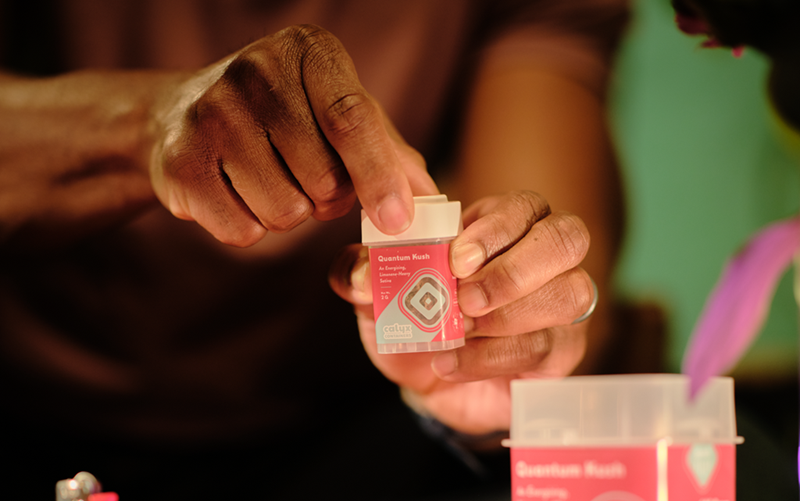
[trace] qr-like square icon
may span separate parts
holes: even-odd
[[[425,274],[421,276],[406,293],[403,298],[403,304],[407,312],[411,314],[421,323],[429,327],[436,325],[447,312],[449,305],[449,300],[447,288],[434,276]]]

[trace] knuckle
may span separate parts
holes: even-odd
[[[594,299],[594,290],[588,274],[580,270],[573,270],[565,276],[565,287],[562,287],[562,293],[558,302],[561,305],[564,318],[574,318],[582,314],[588,310]]]
[[[490,227],[486,237],[487,250],[491,256],[503,252],[512,246],[520,239],[541,219],[550,213],[549,206],[544,198],[537,193],[529,191],[515,191],[507,194],[501,209],[491,213],[485,220]]]
[[[345,137],[367,125],[380,124],[380,111],[370,95],[359,86],[352,84],[355,76],[350,58],[342,44],[334,35],[316,25],[298,25],[285,29],[282,36],[286,39],[285,51],[289,53],[288,60],[295,61],[299,70],[304,74],[324,76],[329,95],[319,114],[316,118],[326,133]]]
[[[224,105],[221,104],[223,100],[218,86],[212,86],[194,103],[187,109],[186,116],[187,122],[194,125],[198,125],[219,120],[224,118],[226,109]]]
[[[552,352],[554,344],[553,336],[550,330],[546,329],[515,337],[520,338],[521,352],[524,356],[524,360],[530,363],[537,363]]]
[[[528,289],[528,277],[523,271],[523,267],[514,259],[507,257],[507,258],[499,260],[497,269],[498,277],[497,282],[504,284],[507,290],[510,286],[509,296],[516,297],[525,293]],[[491,296],[489,291],[493,288],[487,286],[484,290],[488,289],[487,296]]]
[[[335,48],[339,45],[336,37],[326,30],[317,25],[311,24],[299,24],[285,28],[276,35],[304,51],[310,53],[316,50],[328,47]]]
[[[221,86],[212,86],[209,90],[187,109],[185,116],[186,125],[203,135],[203,139],[210,140],[234,133],[242,122],[241,118],[238,118],[239,113],[239,107],[233,103],[230,94]]]
[[[345,169],[339,165],[335,165],[319,174],[306,191],[315,203],[328,204],[334,204],[344,199],[348,198],[353,191],[352,183]]]
[[[361,92],[349,93],[335,97],[332,103],[324,112],[322,119],[327,130],[338,136],[347,136],[358,130],[362,129],[369,124],[376,123],[378,117],[377,113],[377,109],[372,102],[369,96]]]
[[[322,65],[319,69],[325,69],[325,65],[329,65],[336,60],[334,56],[343,51],[343,47],[336,37],[321,27],[311,24],[298,24],[283,29],[270,36],[265,37],[243,49],[226,70],[226,74],[233,75],[241,74],[246,76],[266,65],[282,73],[298,75],[302,67]]]
[[[486,353],[488,364],[493,367],[509,367],[516,371],[522,366],[529,367],[537,364],[551,352],[553,347],[553,340],[549,329],[525,334],[503,338],[497,342],[489,344]]]
[[[489,343],[486,352],[486,356],[487,364],[491,367],[503,367],[512,364],[519,352],[515,349],[519,342],[515,338],[509,337],[510,338],[498,340],[500,342]]]
[[[517,321],[525,312],[521,311],[519,302],[513,302],[474,319],[476,328],[486,333],[505,335],[503,334],[515,333],[515,325]]]
[[[245,48],[228,64],[221,78],[210,87],[209,92],[216,90],[218,95],[225,98],[226,106],[246,112],[260,120],[273,121],[287,120],[287,115],[303,101],[297,97],[302,91],[302,48],[293,42],[294,38],[285,36],[280,33],[261,40]]]
[[[505,252],[513,246],[529,229],[515,222],[520,220],[516,215],[509,212],[508,210],[489,213],[484,219],[482,224],[486,225],[486,230],[482,236],[483,244],[486,249],[487,255],[493,257]]]
[[[236,88],[244,88],[256,79],[260,79],[263,73],[260,69],[264,63],[265,55],[265,51],[254,48],[248,48],[231,61],[226,68],[220,81],[221,85],[229,85]]]
[[[526,190],[512,192],[510,195],[510,204],[518,210],[518,214],[528,222],[528,227],[532,226],[538,220],[550,213],[550,208],[548,203],[544,197],[538,193]]]
[[[227,123],[234,126],[251,128],[255,126],[268,133],[268,124],[280,124],[295,121],[299,99],[297,95],[302,87],[297,66],[279,60],[281,56],[272,52],[269,53],[251,48],[245,51],[229,64],[222,78],[210,88],[203,97],[205,101],[216,104],[216,108],[225,116],[230,118]]]
[[[304,198],[299,198],[296,200],[288,201],[283,204],[277,205],[269,217],[264,223],[268,230],[277,233],[284,233],[289,231],[307,219],[313,209],[312,205]]]
[[[208,94],[215,92],[220,96],[227,97],[226,101],[232,103],[234,94],[243,103],[259,103],[268,98],[281,95],[274,91],[283,87],[281,79],[284,75],[280,72],[271,71],[267,68],[276,65],[270,61],[277,56],[268,50],[263,50],[257,47],[250,47],[242,52],[228,65],[219,81],[210,87]]]
[[[589,243],[588,232],[584,223],[580,218],[570,213],[560,212],[552,219],[550,224],[545,227],[553,244],[565,264],[577,264],[583,259],[588,251]]]
[[[297,68],[313,71],[324,72],[334,75],[338,73],[337,69],[342,55],[346,53],[342,45],[336,37],[321,27],[311,24],[302,24],[289,27],[279,32],[277,36],[283,39],[283,51],[286,56],[286,60],[297,64]]]

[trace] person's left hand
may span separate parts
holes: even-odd
[[[594,298],[593,284],[587,273],[578,266],[589,249],[589,233],[582,220],[573,214],[552,211],[540,195],[530,192],[516,192],[482,199],[464,211],[465,230],[451,243],[450,262],[453,273],[459,279],[458,300],[465,317],[466,345],[456,350],[424,353],[387,355],[377,353],[370,273],[367,248],[357,245],[347,247],[333,265],[329,278],[332,288],[355,307],[362,342],[371,360],[384,375],[405,389],[406,400],[413,399],[412,406],[421,407],[445,424],[464,433],[480,434],[509,429],[510,415],[509,380],[519,378],[566,376],[574,370],[584,355],[588,320],[574,325],[573,321],[587,311]]]

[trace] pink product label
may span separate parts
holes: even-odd
[[[735,450],[732,444],[695,444],[664,447],[661,456],[656,446],[640,447],[576,448],[571,447],[551,448],[511,448],[512,490],[512,501],[534,500],[613,501],[735,501]]]
[[[614,501],[656,501],[657,460],[655,447],[639,448],[511,448],[512,500],[517,501],[529,500]]]
[[[698,444],[689,445],[678,445],[669,447],[668,463],[669,475],[669,493],[672,499],[681,500],[718,501],[735,501],[735,444]]]
[[[381,344],[417,342],[447,341],[464,337],[463,320],[456,297],[456,278],[452,275],[449,265],[449,244],[424,245],[370,248],[370,257],[377,342]]]

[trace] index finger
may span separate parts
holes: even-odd
[[[340,156],[349,174],[363,208],[379,230],[387,234],[397,234],[408,228],[413,218],[414,212],[411,187],[395,151],[393,143],[386,129],[380,107],[359,82],[353,62],[341,44],[334,36],[319,28],[309,26],[304,35],[310,39],[303,46],[307,48],[303,58],[303,84],[312,109],[323,134]]]
[[[473,317],[480,316],[532,293],[560,274],[577,266],[584,259],[589,247],[589,233],[581,219],[569,213],[563,212],[550,213],[549,208],[540,196],[529,192],[521,192],[502,202],[490,213],[478,219],[463,232],[451,245],[451,266],[457,276],[463,277],[459,282],[458,297],[462,312]]]
[[[476,272],[492,259],[509,248],[522,238],[536,222],[550,214],[550,208],[546,200],[536,192],[518,192],[500,196],[486,197],[469,206],[463,215],[465,229],[451,244],[451,270],[458,279],[464,279]]]

